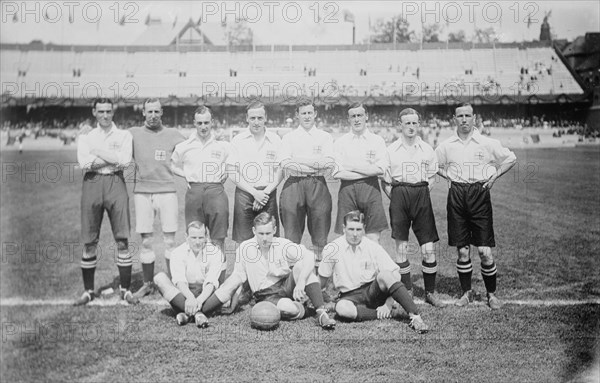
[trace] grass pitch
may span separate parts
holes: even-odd
[[[492,312],[483,304],[439,310],[421,304],[423,316],[432,328],[429,334],[417,335],[407,328],[407,320],[390,320],[361,323],[340,323],[334,332],[321,331],[310,318],[297,322],[283,322],[276,331],[260,332],[250,328],[247,309],[230,317],[211,317],[211,327],[204,331],[193,326],[177,327],[168,305],[70,307],[63,305],[12,306],[4,304],[0,306],[2,325],[2,381],[73,381],[94,382],[117,381],[453,381],[569,381],[599,362],[593,359],[599,329],[600,305],[594,304],[563,306],[535,306],[507,304],[500,312]],[[600,151],[598,147],[567,149],[517,150],[518,165],[495,184],[492,195],[497,243],[494,253],[499,268],[498,295],[505,300],[598,300],[600,296],[600,270],[598,258],[600,243]],[[40,299],[47,302],[77,298],[82,291],[79,234],[80,170],[74,168],[74,151],[2,152],[1,219],[2,249],[0,275],[0,299]],[[453,300],[460,292],[455,269],[456,250],[447,246],[445,202],[447,190],[445,181],[440,179],[431,193],[440,237],[438,252],[438,290],[443,299]],[[96,275],[96,286],[118,284],[115,260],[116,251],[106,218],[101,234],[101,255]],[[419,253],[410,255],[416,297],[423,296]],[[478,259],[474,257],[474,288],[484,294]],[[142,284],[141,265],[134,261],[134,290]],[[381,241],[388,251],[394,251],[388,230]],[[178,183],[182,223],[185,185]],[[228,259],[233,267],[233,242],[227,241]],[[339,183],[329,183],[335,204]],[[157,261],[157,271],[164,269],[161,255]],[[225,184],[232,203],[232,184]],[[132,235],[132,245],[137,246],[138,236]],[[183,241],[183,233],[177,233],[178,244]]]

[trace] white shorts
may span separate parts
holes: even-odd
[[[169,233],[176,232],[178,227],[178,200],[176,192],[170,193],[134,193],[135,212],[136,220],[136,232],[142,234],[149,233],[153,233],[154,220],[157,214],[159,215],[163,233]]]

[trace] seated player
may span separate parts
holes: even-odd
[[[187,226],[186,241],[172,252],[170,266],[172,282],[163,271],[154,277],[154,282],[161,294],[170,304],[176,314],[177,324],[182,325],[187,324],[193,316],[198,327],[206,327],[208,323],[207,317],[200,310],[204,303],[214,292],[219,286],[219,281],[224,274],[221,270],[222,256],[219,247],[207,241],[207,231],[205,225],[197,221],[193,221]]]
[[[389,318],[398,315],[385,302],[390,295],[408,314],[411,320],[409,327],[419,333],[424,333],[428,331],[428,327],[421,318],[417,308],[406,288],[402,283],[398,267],[382,247],[377,243],[365,236],[364,215],[358,211],[351,211],[344,216],[343,223],[343,229],[344,235],[330,243],[324,248],[322,261],[318,269],[322,285],[326,285],[329,278],[333,275],[333,285],[339,292],[339,299],[335,308],[337,315],[347,320],[360,321]]]
[[[267,301],[276,305],[284,320],[303,319],[305,312],[303,303],[310,299],[316,310],[316,321],[323,329],[334,329],[336,322],[328,316],[324,303],[321,286],[317,277],[314,273],[315,263],[315,255],[303,246],[282,238],[274,237],[276,230],[276,222],[274,217],[266,212],[262,212],[254,219],[253,232],[255,237],[241,243],[236,253],[236,263],[232,274],[209,299],[203,307],[202,312],[208,315],[230,299],[239,287],[247,281],[257,302]]]

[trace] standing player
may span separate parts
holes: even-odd
[[[221,273],[221,264],[222,254],[218,248],[207,241],[207,231],[205,225],[197,221],[193,221],[187,226],[186,235],[186,242],[173,250],[170,266],[172,282],[165,273],[159,273],[154,277],[154,281],[161,294],[170,304],[176,314],[176,320],[179,325],[187,324],[193,316],[198,327],[205,327],[209,324],[206,316],[200,311],[204,303],[219,286],[219,278]]]
[[[233,156],[230,157],[230,162],[235,169],[235,176],[230,178],[236,185],[234,206],[233,229],[232,238],[238,244],[253,237],[252,227],[254,218],[261,212],[267,212],[276,219],[276,235],[278,231],[277,185],[282,181],[282,173],[276,162],[281,144],[281,140],[277,134],[265,130],[266,112],[264,104],[259,101],[255,101],[247,106],[247,117],[248,129],[235,136],[231,142]]]
[[[160,217],[165,247],[165,258],[168,271],[170,255],[175,246],[175,235],[178,224],[178,202],[173,173],[170,166],[170,159],[176,145],[186,139],[175,129],[168,129],[163,126],[161,119],[163,111],[159,100],[155,98],[146,100],[143,105],[144,126],[130,128],[133,139],[133,156],[136,162],[135,173],[134,198],[136,217],[136,232],[141,234],[142,242],[140,260],[142,264],[144,286],[133,295],[137,298],[150,294],[154,291],[153,279],[154,275],[155,253],[153,247],[153,225],[156,214]]]
[[[335,306],[336,314],[348,320],[361,321],[388,318],[399,315],[395,310],[391,310],[385,301],[390,297],[400,304],[409,315],[411,320],[409,327],[420,333],[428,332],[428,326],[424,323],[412,298],[401,281],[398,267],[391,259],[385,250],[377,243],[365,237],[364,215],[358,211],[351,211],[344,218],[344,235],[335,240],[326,246],[323,252],[323,259],[318,269],[321,280],[321,285],[326,285],[329,278],[333,276],[333,285],[339,292],[340,299]]]
[[[436,152],[440,167],[439,174],[451,182],[447,200],[448,239],[450,246],[457,246],[458,260],[456,265],[463,294],[461,298],[456,302],[456,306],[467,306],[473,299],[473,293],[471,288],[472,266],[470,255],[470,245],[476,246],[481,260],[481,272],[487,292],[488,306],[493,309],[499,309],[502,305],[499,299],[495,296],[497,271],[491,249],[495,244],[490,190],[497,179],[511,169],[516,162],[516,156],[508,149],[503,147],[499,141],[484,136],[474,127],[475,116],[471,104],[461,104],[455,109],[456,134],[447,139],[438,146]]]
[[[338,206],[335,230],[336,234],[342,234],[343,218],[350,211],[359,210],[365,214],[366,234],[372,240],[379,242],[381,231],[388,228],[382,201],[378,177],[383,176],[388,163],[385,141],[381,137],[370,132],[366,127],[368,115],[363,105],[359,103],[354,103],[348,109],[348,118],[352,131],[340,137],[334,144],[334,150],[337,168],[333,175],[341,181],[338,197]]]
[[[384,191],[390,199],[390,206],[389,210],[392,229],[392,236],[395,240],[397,256],[396,262],[399,266],[403,284],[411,291],[412,287],[410,271],[408,239],[411,225],[421,249],[422,259],[422,268],[425,291],[425,301],[436,307],[446,307],[434,294],[437,266],[434,247],[434,243],[439,240],[430,197],[430,191],[438,168],[436,155],[433,149],[417,135],[420,117],[414,109],[408,108],[401,111],[398,116],[401,134],[400,138],[390,145],[387,149],[390,160],[390,167],[386,173],[384,183]]]
[[[300,122],[300,126],[283,137],[280,155],[280,164],[289,176],[285,182],[280,197],[280,205],[281,219],[284,229],[285,237],[295,243],[300,244],[307,220],[308,228],[318,261],[320,261],[322,249],[326,245],[331,223],[332,199],[324,176],[334,167],[333,140],[331,135],[315,126],[315,121],[317,114],[313,101],[306,99],[301,99],[297,105],[296,114]]]
[[[129,199],[122,170],[132,161],[132,135],[127,131],[118,129],[112,120],[114,113],[112,100],[104,98],[94,100],[92,112],[97,121],[97,126],[87,134],[80,134],[78,142],[77,153],[79,166],[85,171],[82,188],[81,213],[82,240],[84,247],[81,265],[85,292],[73,305],[85,305],[94,299],[94,279],[97,262],[97,250],[104,211],[107,211],[118,252],[117,259],[120,281],[120,298],[131,304],[136,304],[137,300],[130,291],[132,265],[131,254],[128,247],[128,241],[130,230]]]
[[[336,322],[330,319],[324,306],[323,294],[317,277],[314,273],[314,254],[303,246],[294,243],[286,239],[275,237],[276,225],[275,218],[266,212],[262,212],[254,220],[253,229],[254,237],[242,243],[236,251],[236,261],[233,272],[230,276],[207,302],[202,312],[208,314],[230,299],[238,288],[247,281],[257,302],[268,301],[276,305],[284,319],[291,320],[303,319],[305,313],[304,302],[309,298],[316,309],[316,321],[323,329],[334,329]],[[293,269],[289,266],[295,262]]]
[[[226,163],[231,153],[231,145],[227,142],[217,141],[212,132],[212,114],[209,108],[201,106],[194,112],[194,122],[196,130],[189,138],[176,146],[171,158],[171,166],[174,174],[185,178],[189,185],[185,198],[185,215],[186,225],[193,221],[199,221],[207,226],[211,240],[224,254],[224,240],[227,234],[229,213],[228,200],[223,185],[227,177]],[[223,268],[226,269],[226,262],[223,258]]]

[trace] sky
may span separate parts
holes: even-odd
[[[176,24],[191,17],[206,23],[220,23],[224,17],[231,23],[236,18],[246,18],[254,33],[256,44],[350,44],[352,40],[352,29],[355,28],[355,42],[367,42],[370,28],[379,20],[402,14],[419,36],[422,24],[440,23],[444,28],[440,37],[444,40],[448,32],[465,31],[467,38],[473,35],[475,28],[493,28],[500,42],[538,40],[542,21],[548,12],[552,32],[556,37],[571,40],[588,32],[600,32],[600,2],[596,1],[343,1],[185,1],[5,1],[0,3],[1,9],[0,42],[5,43],[27,43],[35,39],[58,44],[103,44],[114,45],[130,43],[144,31],[147,17],[160,18],[163,23]]]

